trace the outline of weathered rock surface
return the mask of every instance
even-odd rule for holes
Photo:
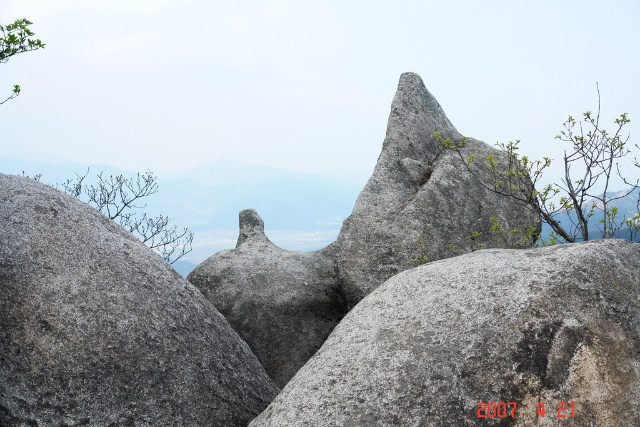
[[[250,427],[327,426],[475,426],[494,425],[518,427],[543,426],[640,426],[640,244],[617,240],[607,240],[528,250],[485,250],[435,262],[397,275],[366,297],[345,317],[315,356],[302,368],[267,409],[251,423]],[[511,405],[505,418],[478,418],[478,402],[517,402],[515,418],[510,418]],[[545,402],[547,417],[537,416],[537,402]],[[559,413],[568,418],[558,418],[558,403],[566,402],[568,409]],[[574,402],[574,418],[571,418],[570,402]]]
[[[487,247],[506,247],[499,235],[491,233],[491,217],[497,217],[506,234],[515,228],[540,227],[539,217],[528,208],[483,188],[453,155],[443,151],[442,145],[434,139],[434,130],[444,137],[459,141],[461,136],[449,121],[435,98],[429,93],[418,75],[407,72],[401,76],[389,119],[387,133],[374,173],[359,196],[352,214],[345,222],[336,242],[315,253],[296,253],[280,249],[267,240],[257,214],[245,214],[247,224],[257,221],[261,230],[246,238],[241,219],[241,233],[236,249],[215,254],[195,269],[188,278],[223,313],[240,336],[247,341],[276,383],[281,387],[313,353],[346,311],[391,276],[416,266],[411,260],[423,254],[433,261],[467,251],[468,237],[472,232],[480,233],[475,245]],[[500,160],[498,150],[470,138],[464,153],[481,158],[490,153]],[[424,248],[418,248],[418,236],[423,236]]]
[[[523,230],[531,226],[540,229],[540,220],[535,212],[513,200],[485,188],[466,170],[460,159],[443,150],[442,144],[436,141],[434,131],[439,132],[444,137],[458,142],[462,137],[448,119],[437,101],[426,88],[417,73],[404,73],[401,77],[392,106],[382,150],[372,175],[359,196],[352,213],[344,222],[336,243],[331,248],[335,253],[343,289],[351,307],[391,276],[415,266],[411,260],[419,254],[426,256],[432,261],[457,255],[456,250],[464,252],[469,244],[468,236],[475,232],[480,234],[475,244],[485,248],[506,247],[500,235],[491,232],[491,217],[496,217],[507,232],[516,228]],[[478,159],[484,159],[487,154],[504,159],[498,150],[480,141],[470,139],[464,155],[472,154]],[[418,236],[423,236],[425,247],[421,249],[417,247]],[[491,178],[484,172],[486,182],[492,183]]]
[[[199,265],[187,278],[211,301],[215,301],[216,307],[249,345],[276,384],[282,387],[321,346],[335,326],[347,312],[346,302],[340,290],[334,261],[319,253],[300,253],[284,250],[273,244],[264,233],[263,221],[254,210],[245,210],[240,213],[240,234],[236,249],[222,251]]]
[[[196,289],[141,243],[89,206],[28,178],[0,175],[0,426],[244,426],[266,406],[278,391],[248,347],[209,302]]]

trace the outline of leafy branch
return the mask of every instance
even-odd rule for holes
[[[0,32],[2,35],[0,38],[0,64],[5,63],[12,57],[19,54],[43,48],[46,46],[41,40],[32,38],[36,34],[28,28],[33,23],[25,19],[17,19],[14,23],[4,26],[0,24]],[[12,94],[7,98],[0,102],[0,105],[18,96],[21,91],[21,86],[17,84],[13,86]]]
[[[600,93],[598,87],[598,109],[596,114],[584,112],[583,121],[578,122],[571,115],[563,125],[563,129],[556,138],[570,145],[570,149],[564,152],[564,176],[559,183],[548,184],[536,189],[542,178],[544,170],[550,167],[552,159],[532,160],[519,153],[519,141],[495,144],[507,158],[507,168],[499,167],[495,157],[489,153],[480,163],[472,156],[465,156],[462,149],[468,145],[466,137],[459,141],[452,141],[435,132],[436,139],[461,160],[464,166],[478,181],[483,187],[502,195],[513,198],[531,206],[552,229],[551,241],[556,242],[558,236],[568,243],[589,239],[589,221],[599,209],[603,216],[598,222],[598,227],[604,239],[617,236],[624,225],[631,231],[640,221],[640,216],[618,221],[618,209],[610,204],[614,201],[625,198],[639,187],[640,181],[627,180],[621,172],[619,160],[625,157],[631,152],[628,148],[629,135],[623,135],[623,129],[630,121],[625,112],[615,119],[615,131],[611,134],[600,124]],[[610,190],[611,180],[617,175],[627,187],[623,192],[612,194]],[[489,171],[491,179],[487,182],[481,178],[480,170]],[[561,224],[559,214],[568,214],[569,224]],[[635,166],[640,167],[635,157]]]

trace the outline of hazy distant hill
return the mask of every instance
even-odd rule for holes
[[[243,209],[255,208],[264,220],[267,235],[277,244],[287,249],[304,251],[320,249],[335,240],[344,219],[350,214],[358,194],[364,184],[344,181],[320,175],[294,172],[257,165],[245,164],[229,160],[223,160],[213,164],[182,172],[158,176],[159,192],[147,199],[146,212],[155,215],[162,213],[169,216],[176,225],[189,228],[195,233],[194,250],[173,267],[183,274],[214,253],[222,249],[235,247],[238,231],[238,212]],[[84,173],[88,166],[72,163],[56,164],[0,158],[0,173],[21,174],[23,170],[28,175],[43,174],[41,181],[48,183],[60,183],[77,173]],[[92,165],[90,169],[90,178],[102,170],[106,175],[122,173],[126,176],[135,176],[137,171],[125,171],[106,165]]]
[[[238,212],[243,209],[255,208],[264,220],[267,235],[278,245],[287,249],[301,251],[317,250],[334,241],[341,227],[342,221],[350,214],[356,199],[366,180],[359,182],[346,181],[315,174],[294,172],[260,165],[245,164],[230,160],[222,160],[215,163],[178,173],[169,173],[158,176],[159,192],[148,198],[145,211],[154,215],[162,213],[169,216],[176,225],[189,228],[195,233],[194,250],[173,266],[182,274],[187,274],[199,263],[211,255],[223,249],[235,247],[238,233]],[[0,173],[21,174],[23,170],[29,177],[42,172],[42,181],[48,183],[60,183],[77,173],[85,173],[87,166],[73,163],[51,164],[40,162],[7,159],[0,157]],[[636,215],[636,203],[640,190],[636,190],[635,194],[615,203],[620,211],[620,217]],[[137,171],[125,171],[106,165],[92,165],[90,169],[91,177],[103,170],[105,174],[122,174],[134,177]],[[600,217],[596,216],[591,222],[590,232],[592,238],[598,238],[597,221]],[[547,236],[551,228],[543,224],[542,235]],[[561,217],[564,225],[569,219]],[[622,232],[621,238],[629,237]]]
[[[640,195],[640,187],[624,198],[612,202],[612,204],[618,208],[618,223],[625,218],[632,218],[638,214],[637,202]],[[596,209],[594,216],[589,221],[589,236],[591,240],[602,238],[601,224],[599,222],[603,217],[602,211]],[[562,225],[568,229],[571,225],[568,215],[558,215],[556,219],[560,221]],[[546,224],[543,224],[542,231],[542,235],[546,240],[552,228]],[[619,238],[629,239],[629,230],[623,229],[620,233]],[[640,237],[638,234],[633,241],[640,241]],[[613,197],[617,192],[610,192]]]

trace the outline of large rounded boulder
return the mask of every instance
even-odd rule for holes
[[[607,240],[528,250],[485,250],[435,262],[396,275],[365,298],[342,321],[315,356],[299,371],[274,401],[250,426],[254,427],[349,426],[353,427],[426,426],[630,426],[640,426],[640,244],[619,240]]]
[[[278,391],[244,341],[235,333],[222,316],[200,292],[180,276],[157,255],[114,223],[89,206],[54,189],[24,177],[0,175],[0,426],[244,426],[265,408]]]

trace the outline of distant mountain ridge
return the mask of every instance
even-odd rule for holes
[[[243,163],[232,160],[221,160],[179,173],[169,172],[158,175],[159,192],[147,199],[145,211],[153,215],[168,215],[177,227],[187,227],[195,233],[193,251],[172,266],[184,276],[206,258],[221,250],[235,247],[238,234],[238,212],[247,208],[256,209],[265,222],[266,233],[273,242],[286,249],[300,251],[317,250],[333,242],[339,233],[343,220],[350,215],[358,195],[365,183],[339,179],[318,174],[295,172],[266,166]],[[42,175],[41,181],[50,184],[61,183],[87,171],[87,166],[76,163],[51,164],[39,161],[19,160],[0,157],[0,173],[12,174]],[[634,193],[613,204],[619,208],[619,218],[637,215],[636,206],[640,189],[636,189]],[[90,178],[99,173],[135,176],[138,171],[129,171],[106,165],[89,165]],[[595,239],[602,237],[597,227],[601,212],[590,220],[590,238]],[[547,240],[551,228],[543,223],[541,236]],[[569,224],[567,215],[559,215],[562,224]],[[619,238],[629,238],[628,232],[622,231]],[[640,242],[640,235],[635,240]]]
[[[637,188],[625,197],[611,202],[611,206],[618,207],[618,213],[616,222],[619,223],[626,219],[632,218],[638,214],[638,209],[637,205],[640,195],[640,188]],[[602,225],[599,221],[603,218],[603,212],[596,208],[594,215],[589,221],[589,236],[590,240],[602,239]],[[560,222],[563,227],[570,228],[571,223],[568,215],[564,214],[559,214],[556,218]],[[549,233],[553,229],[547,224],[543,222],[541,235],[543,239],[548,240]],[[618,237],[622,239],[630,239],[630,232],[623,225]],[[608,191],[609,197],[620,194],[621,195],[625,194],[629,191],[619,191]],[[640,241],[640,235],[636,235],[633,241]],[[592,206],[588,202],[585,206]]]
[[[146,204],[144,211],[154,215],[163,214],[171,217],[171,223],[181,227],[187,227],[195,233],[193,251],[173,265],[183,275],[212,254],[223,249],[235,247],[238,231],[238,214],[240,210],[248,208],[256,209],[265,221],[266,232],[275,243],[286,249],[304,251],[319,249],[334,241],[344,220],[349,214],[364,183],[356,183],[316,174],[295,172],[259,165],[246,164],[230,160],[223,160],[179,173],[166,173],[167,178],[157,174],[159,191],[145,200]],[[10,174],[42,175],[41,181],[50,184],[61,183],[87,171],[87,166],[74,163],[49,164],[44,162],[8,159],[0,157],[0,172]],[[89,179],[96,176],[101,170],[105,175],[118,174],[133,177],[140,171],[127,171],[107,165],[89,165]]]

